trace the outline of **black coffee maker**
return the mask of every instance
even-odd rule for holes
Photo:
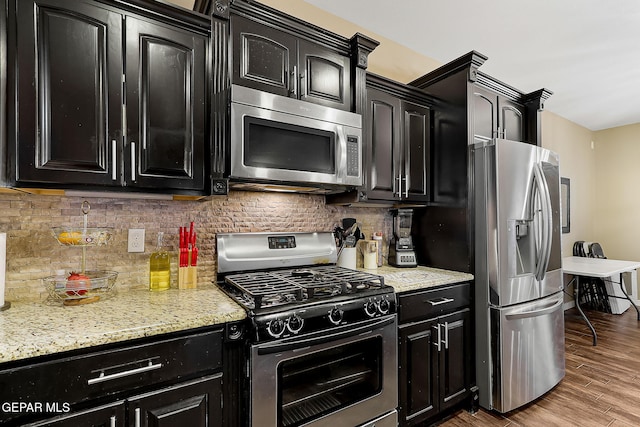
[[[390,265],[398,267],[417,267],[417,262],[411,235],[413,209],[393,209],[393,237],[390,242],[388,261]]]

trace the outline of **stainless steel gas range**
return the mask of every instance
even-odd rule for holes
[[[218,265],[218,285],[247,310],[251,328],[247,349],[250,426],[320,426],[343,427],[366,426],[389,427],[397,425],[397,332],[395,295],[392,287],[385,285],[383,277],[336,266],[337,250],[333,234],[329,232],[310,233],[230,233],[217,235]]]

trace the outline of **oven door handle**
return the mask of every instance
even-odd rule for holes
[[[367,322],[354,328],[350,325],[345,325],[347,329],[333,334],[329,333],[321,335],[301,339],[298,337],[290,337],[279,341],[261,344],[258,347],[258,355],[264,355],[295,350],[355,336],[368,332],[372,332],[388,325],[395,323],[395,315],[373,319]]]

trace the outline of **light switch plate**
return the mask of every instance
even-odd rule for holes
[[[128,229],[128,252],[133,253],[139,253],[144,252],[145,233],[145,229]]]

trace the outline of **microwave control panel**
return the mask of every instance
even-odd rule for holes
[[[358,137],[354,136],[347,136],[347,176],[359,176],[359,144]]]

